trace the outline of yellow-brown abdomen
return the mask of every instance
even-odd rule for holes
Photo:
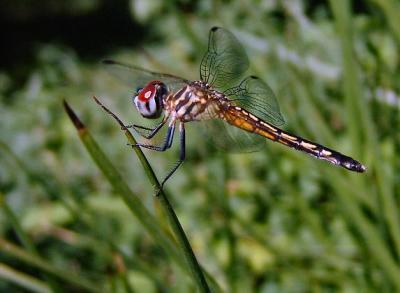
[[[357,161],[338,152],[318,144],[286,132],[264,121],[243,109],[235,106],[227,106],[223,112],[223,119],[232,125],[249,132],[257,134],[295,149],[301,151],[305,152],[319,159],[328,161],[333,164],[341,166],[349,170],[357,172],[364,172],[367,168]]]

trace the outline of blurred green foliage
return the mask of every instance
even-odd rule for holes
[[[130,46],[117,46],[107,43],[91,57],[88,49],[83,53],[67,42],[47,40],[36,43],[31,58],[24,64],[12,59],[0,74],[0,193],[3,211],[0,215],[0,291],[34,290],[43,292],[50,287],[66,291],[91,289],[82,285],[86,281],[106,291],[187,292],[195,287],[184,271],[170,260],[160,245],[151,238],[99,171],[78,139],[76,132],[62,108],[62,99],[67,99],[82,119],[104,151],[151,213],[159,218],[161,227],[168,232],[168,225],[152,195],[154,191],[117,124],[92,101],[91,96],[96,95],[126,123],[144,123],[131,103],[132,88],[109,75],[95,60],[110,57],[157,71],[168,72],[192,79],[198,78],[200,60],[206,48],[209,28],[216,25],[229,29],[242,41],[250,58],[252,72],[268,82],[277,94],[286,123],[285,129],[338,150],[363,162],[369,168],[365,174],[355,174],[270,142],[262,152],[243,154],[223,154],[210,149],[192,125],[187,124],[187,160],[166,185],[172,203],[200,263],[216,280],[223,291],[232,292],[365,292],[372,291],[387,292],[400,291],[400,221],[399,217],[400,143],[399,127],[400,85],[400,3],[394,0],[348,1],[219,1],[190,1],[133,0],[115,2],[119,9],[109,11],[126,11],[132,20],[131,25],[138,34],[123,36],[131,41]],[[93,1],[66,1],[22,1],[8,5],[9,18],[59,16],[92,14],[105,3]],[[177,146],[165,153],[145,152],[159,177],[163,177],[178,158]],[[80,276],[76,283],[59,275],[52,276],[42,266],[6,249],[8,241],[59,270]],[[83,43],[97,42],[81,35]],[[112,35],[102,39],[112,42]],[[103,35],[101,29],[93,35]]]

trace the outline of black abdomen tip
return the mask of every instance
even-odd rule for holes
[[[358,164],[355,169],[356,172],[358,172],[362,173],[366,171],[367,169],[365,166],[359,163]]]
[[[365,166],[357,161],[353,160],[349,161],[347,161],[342,163],[341,165],[347,169],[353,171],[361,173],[365,172],[368,169]]]

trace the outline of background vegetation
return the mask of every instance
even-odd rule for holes
[[[119,127],[91,98],[95,94],[126,123],[142,122],[131,103],[132,88],[110,76],[98,62],[107,56],[157,71],[168,72],[192,79],[198,78],[200,60],[206,48],[209,28],[216,25],[229,29],[242,41],[251,60],[251,72],[268,82],[277,94],[286,123],[286,129],[357,158],[369,168],[365,174],[355,174],[270,142],[261,152],[246,154],[222,154],[207,146],[201,134],[188,124],[187,161],[166,185],[166,190],[200,264],[209,275],[212,289],[230,292],[332,292],[400,291],[399,153],[400,31],[400,3],[395,0],[345,1],[256,1],[163,1],[159,0],[103,1],[3,1],[0,5],[3,39],[0,78],[0,203],[0,292],[50,291],[177,292],[193,291],[196,287],[180,251],[166,246],[172,238],[166,217],[143,168]],[[62,106],[62,99],[67,100],[135,195],[141,199],[135,204],[124,202],[120,189],[115,190],[88,154]],[[160,179],[178,158],[178,144],[166,153],[145,152]],[[131,213],[143,203],[150,215]],[[146,221],[159,230],[159,237],[150,231]]]

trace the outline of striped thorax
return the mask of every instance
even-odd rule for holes
[[[184,122],[204,120],[211,119],[219,117],[220,108],[225,100],[224,95],[211,89],[206,83],[200,81],[196,81],[184,87],[177,92],[167,96],[164,102],[164,108],[167,115],[173,115],[178,120]]]

